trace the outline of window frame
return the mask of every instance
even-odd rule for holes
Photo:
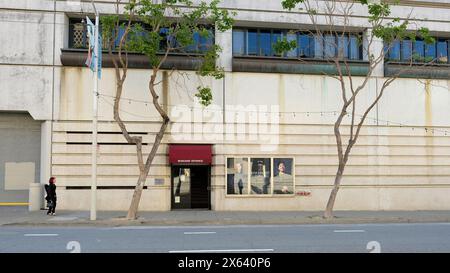
[[[294,156],[274,156],[242,155],[234,155],[232,156],[225,156],[225,196],[228,197],[246,198],[248,197],[267,198],[280,197],[284,198],[289,197],[296,197],[296,171],[295,173],[296,163]],[[247,194],[228,194],[228,185],[227,181],[229,173],[228,172],[228,159],[247,159]],[[270,159],[270,193],[266,194],[252,194],[251,185],[251,160],[256,158]],[[292,185],[293,193],[283,194],[274,194],[274,174],[273,169],[274,159],[292,159]]]
[[[326,42],[324,41],[319,45],[322,53],[320,58],[316,56],[317,39],[321,39],[315,32],[301,31],[295,31],[287,29],[271,28],[245,27],[235,27],[232,31],[244,32],[244,54],[235,53],[234,49],[236,41],[232,34],[232,57],[248,57],[271,58],[271,57],[285,59],[297,59],[299,58],[307,60],[329,60],[330,58],[325,58],[326,48]],[[344,57],[340,58],[341,60],[354,61],[363,61],[362,44],[357,45],[356,52],[353,52],[352,41],[363,34],[360,32],[347,32],[344,36],[348,42],[345,49]],[[290,35],[291,41],[294,34],[298,46],[294,49],[281,55],[275,53],[273,49],[274,36],[279,34],[281,39],[288,38]],[[261,31],[270,31],[270,51],[268,55],[263,55],[261,45]],[[250,32],[256,35],[254,44],[255,52],[249,53],[250,43],[249,34]],[[327,34],[333,36],[334,44],[337,45],[340,37],[342,37],[343,32],[337,32],[339,33]],[[338,45],[334,49],[334,58],[338,56],[339,50]],[[306,39],[303,37],[307,37],[308,45],[305,46],[301,41]],[[301,50],[306,48],[304,57],[300,56]],[[358,58],[351,58],[356,54]],[[291,55],[295,52],[295,56]]]
[[[393,46],[390,47],[385,55],[385,62],[408,62],[412,61],[412,63],[421,64],[428,63],[427,58],[432,57],[433,59],[432,64],[450,64],[450,58],[449,60],[450,50],[450,38],[439,37],[435,37],[435,43],[429,45],[425,44],[423,40],[419,39],[415,40],[407,39],[401,40],[403,41],[396,40],[392,43],[399,43],[399,47],[398,52],[399,58],[397,59],[391,58],[391,52],[395,52]],[[438,43],[446,43],[447,58],[447,62],[439,62],[439,56]],[[409,50],[410,57],[405,59],[405,45],[407,40],[411,47]],[[427,54],[430,46],[432,46],[434,57]],[[420,52],[416,52],[418,47],[420,47]],[[385,43],[385,48],[389,46],[389,45]],[[413,59],[419,56],[419,60]],[[420,45],[416,45],[419,41]],[[419,55],[416,54],[419,53]]]
[[[208,50],[207,48],[214,46],[216,41],[215,30],[213,26],[208,24],[202,24],[202,28],[203,27],[208,30],[210,34],[208,38],[201,37],[201,35],[196,32],[194,34],[194,41],[195,41],[195,35],[198,35],[198,42],[195,42],[192,45],[185,47],[187,48],[191,47],[191,48],[195,49],[191,51],[183,49],[170,52],[169,55],[181,55],[200,54],[204,54]],[[87,32],[86,23],[83,24],[83,46],[81,47],[75,48],[73,39],[74,31],[74,24],[80,23],[84,20],[83,18],[73,17],[69,17],[68,42],[68,49],[82,49],[87,50],[88,48]],[[114,46],[113,51],[117,50],[119,41],[121,36],[119,35],[114,42]],[[161,48],[158,54],[164,54],[164,47],[160,44]],[[138,21],[133,21],[132,24],[137,23],[141,23],[145,29],[149,27]],[[103,40],[102,50],[107,50],[107,47],[105,45],[105,40]],[[124,32],[121,26],[119,26],[119,34]],[[160,28],[160,36],[161,34],[164,28]],[[102,29],[100,25],[100,34],[102,33]],[[176,43],[176,39],[172,38],[174,43]],[[206,43],[202,45],[202,41],[206,41]],[[126,21],[119,21],[122,23],[126,23]],[[201,48],[206,48],[205,50]]]

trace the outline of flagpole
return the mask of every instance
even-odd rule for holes
[[[92,174],[91,197],[91,201],[90,220],[94,221],[97,217],[97,132],[98,110],[98,72],[99,50],[99,15],[93,3],[96,17],[95,20],[95,29],[94,40],[95,38],[94,47],[94,52],[93,56],[95,56],[94,61],[94,70],[95,78],[94,82],[93,99],[93,119],[92,150]]]

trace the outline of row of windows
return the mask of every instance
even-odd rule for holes
[[[292,33],[287,31],[263,29],[233,29],[233,55],[238,56],[281,56],[274,51],[274,46],[278,41],[286,39],[288,42],[295,41],[298,47],[286,53],[281,57],[296,58],[307,58],[324,59],[337,57],[354,60],[358,60],[362,59],[362,50],[360,34],[348,34],[320,35],[309,33]]]
[[[443,39],[435,39],[435,43],[430,44],[426,44],[423,40],[418,40],[414,41],[407,39],[409,40],[397,41],[393,42],[388,48],[386,48],[388,52],[386,54],[388,60],[403,61],[423,62],[427,62],[448,63],[450,59],[448,58],[450,49],[449,46],[450,43],[449,40]]]
[[[161,28],[160,33],[162,40],[160,44],[160,49],[163,50],[167,47],[167,39],[169,39],[171,47],[176,48],[180,52],[195,53],[199,53],[207,51],[214,43],[213,34],[211,33],[206,37],[201,35],[197,32],[194,33],[193,38],[193,44],[183,48],[180,47],[175,38],[170,37],[167,28]],[[87,30],[86,25],[79,20],[72,20],[69,26],[71,36],[70,34],[69,44],[71,48],[88,48]],[[114,43],[114,47],[118,48],[121,39],[125,31],[124,27],[119,27],[119,33]],[[107,41],[103,40],[102,48],[107,49],[108,47]],[[101,28],[100,31],[101,34]]]
[[[234,28],[232,38],[232,48],[234,56],[273,56],[289,58],[301,58],[324,59],[337,57],[352,60],[362,60],[363,56],[362,52],[361,37],[361,33],[339,34],[334,35],[326,34],[322,36],[312,33],[293,33],[285,30],[265,29],[252,29]],[[393,42],[389,47],[385,46],[386,60],[401,61],[448,63],[449,63],[450,47],[450,39],[444,39],[438,38],[434,44],[427,44],[421,40],[406,40]],[[176,39],[169,37],[167,29],[162,28],[160,32],[162,38],[161,45],[161,50],[164,50],[169,38],[172,47],[177,48],[179,52],[196,53],[201,53],[207,51],[214,43],[214,36],[212,32],[208,37],[203,37],[198,33],[194,33],[192,45],[182,48],[178,44]],[[86,25],[78,19],[72,19],[70,23],[70,37],[69,44],[71,48],[87,48],[87,36]],[[285,53],[281,56],[274,50],[274,46],[278,41],[284,39],[290,42],[294,40],[298,46],[294,49]],[[118,46],[120,39],[124,32],[124,28],[120,28],[118,37],[115,42],[115,46]],[[108,48],[107,41],[103,41],[103,49]]]

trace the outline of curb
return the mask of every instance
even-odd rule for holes
[[[58,227],[66,227],[75,226],[79,227],[83,226],[90,227],[104,227],[149,226],[205,226],[209,225],[213,226],[222,225],[291,225],[309,225],[346,224],[384,224],[407,223],[450,223],[450,218],[438,219],[418,219],[402,218],[380,219],[376,218],[368,219],[350,219],[337,218],[329,220],[320,219],[310,220],[312,219],[296,220],[263,220],[233,220],[228,221],[216,220],[181,221],[175,220],[162,221],[140,220],[132,220],[128,221],[123,219],[117,220],[99,220],[92,222],[87,219],[75,221],[41,222],[19,222],[7,223],[0,226],[6,227],[9,226],[35,226]]]

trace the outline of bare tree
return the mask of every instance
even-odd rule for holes
[[[334,205],[352,149],[357,141],[368,115],[380,100],[389,86],[402,74],[410,70],[413,64],[413,57],[395,74],[384,78],[373,99],[364,109],[361,115],[356,113],[357,105],[359,109],[364,105],[358,104],[359,100],[369,81],[373,77],[375,69],[381,65],[391,47],[393,42],[408,39],[415,40],[418,36],[427,43],[435,42],[429,35],[428,29],[418,27],[410,22],[410,14],[406,19],[391,18],[391,6],[386,3],[365,0],[355,1],[340,1],[336,0],[324,1],[294,0],[283,0],[282,4],[284,8],[290,10],[297,8],[309,18],[312,29],[308,30],[317,42],[323,43],[324,57],[327,63],[335,67],[335,73],[323,73],[339,82],[340,89],[341,107],[334,125],[334,132],[337,149],[338,165],[334,180],[334,184],[325,209],[324,218],[332,218]],[[350,42],[349,33],[355,33],[355,25],[363,26],[366,31],[364,36],[356,32],[360,46],[363,50],[363,54],[367,54],[367,73],[361,77],[352,75],[351,63],[345,52]],[[278,42],[276,46],[278,51],[285,52],[297,46],[295,42],[284,40]],[[354,14],[356,10],[367,12],[365,19],[355,19]],[[349,117],[349,126],[344,126],[344,117]]]
[[[214,27],[220,31],[230,29],[233,21],[228,11],[218,8],[220,0],[214,0],[209,3],[203,2],[196,6],[189,0],[154,1],[150,0],[129,0],[124,3],[120,0],[116,1],[116,14],[102,17],[102,27],[104,39],[108,41],[108,52],[115,68],[116,88],[114,107],[114,118],[127,142],[135,145],[139,172],[138,179],[127,215],[127,219],[136,219],[143,188],[154,158],[169,124],[170,118],[160,101],[156,88],[163,81],[157,81],[157,77],[170,55],[175,52],[189,54],[186,49],[196,43],[193,38],[195,33],[206,39],[212,40]],[[142,150],[142,136],[131,136],[120,114],[120,104],[124,83],[127,78],[129,61],[128,52],[139,53],[146,56],[149,62],[150,78],[148,85],[149,96],[161,118],[161,126],[155,138],[150,152],[145,159]],[[211,76],[217,79],[223,78],[223,70],[216,66],[215,62],[221,49],[218,45],[211,44],[202,46],[206,49],[196,55],[198,62],[197,72],[201,76]],[[211,90],[207,87],[200,86],[196,95],[204,106],[209,105],[212,99]]]

